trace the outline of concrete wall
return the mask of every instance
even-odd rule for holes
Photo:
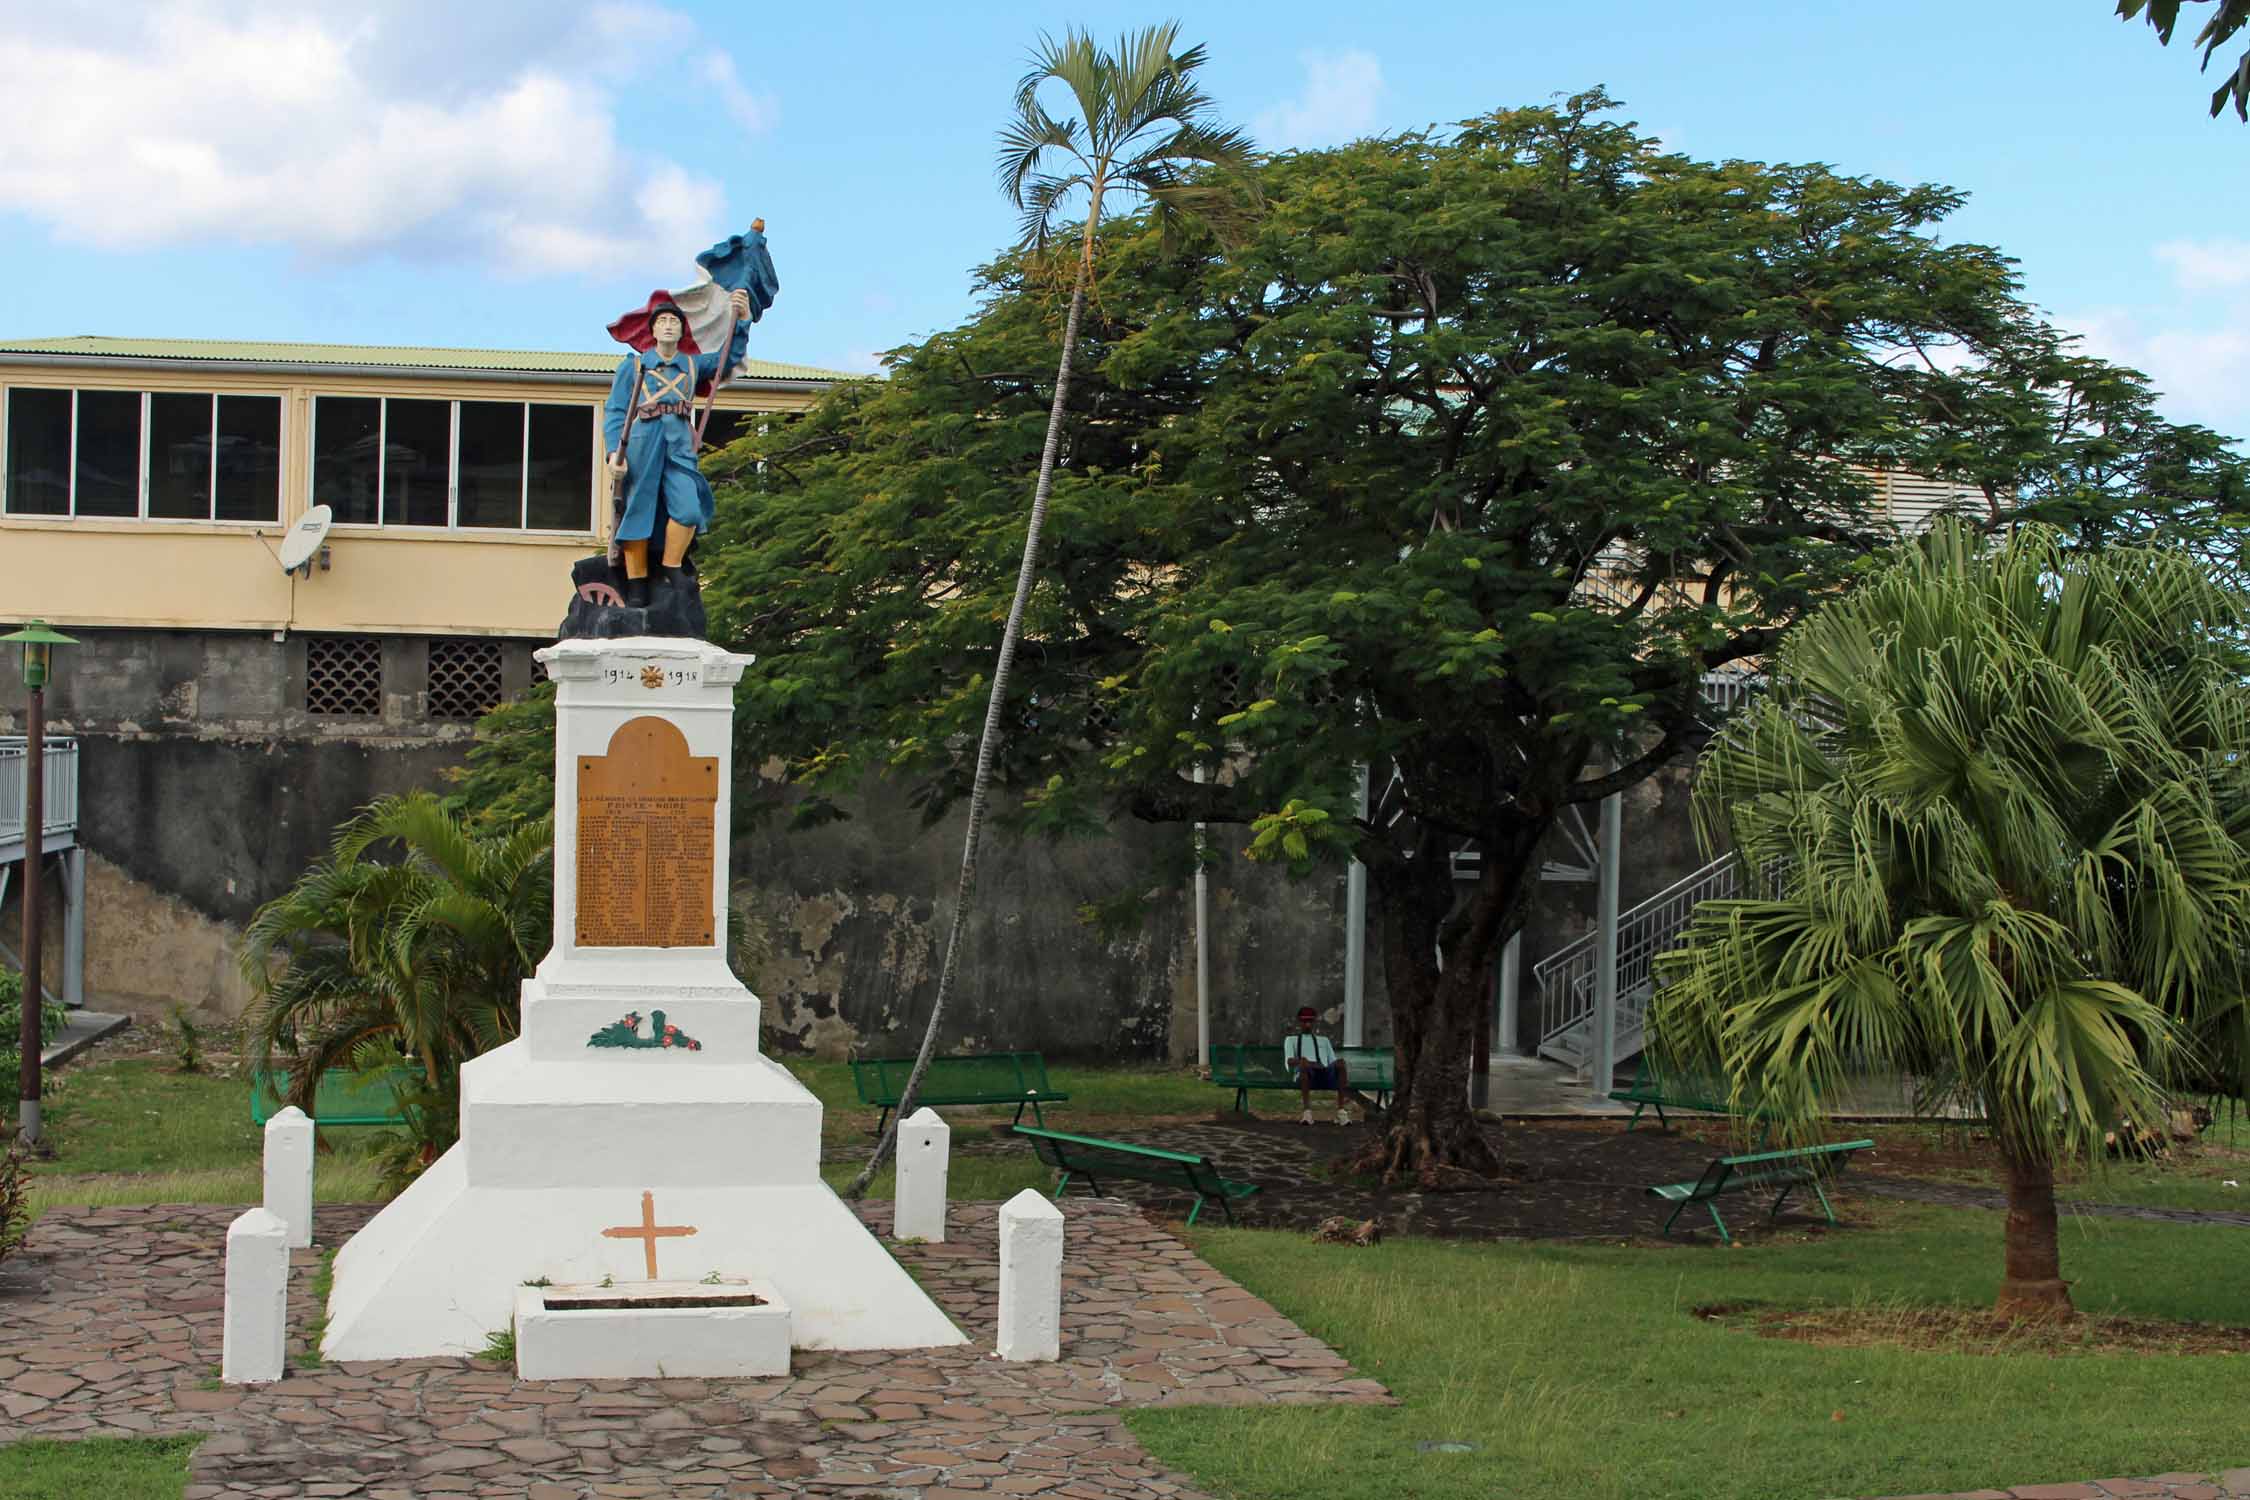
[[[328,848],[335,827],[377,796],[443,785],[472,740],[472,725],[425,718],[422,639],[385,637],[382,714],[346,720],[304,711],[304,638],[256,633],[82,629],[49,694],[50,731],[80,739],[80,840],[90,850],[86,985],[94,1003],[156,1017],[177,1002],[211,1014],[237,1016],[249,1000],[232,955],[242,925]],[[965,812],[926,831],[900,791],[872,796],[852,820],[798,835],[773,827],[742,839],[733,855],[742,925],[762,957],[744,976],[769,1004],[769,1047],[835,1056],[910,1050],[928,1016],[958,864]],[[1193,903],[1186,891],[1159,899],[1143,927],[1112,941],[1077,921],[1077,911],[1141,869],[1155,840],[1187,838],[1186,829],[1127,826],[1117,841],[1017,845],[989,835],[946,1046],[1039,1049],[1065,1055],[1189,1059],[1195,1045]],[[1341,1011],[1342,878],[1301,882],[1235,858],[1212,875],[1214,1040],[1278,1038],[1298,1004]],[[22,688],[0,674],[0,733],[21,732]],[[508,687],[518,690],[531,679],[530,642],[506,642]]]
[[[305,711],[305,638],[245,632],[80,629],[80,645],[64,648],[48,701],[49,732],[79,739],[79,841],[89,850],[86,979],[90,1003],[155,1016],[177,1003],[216,1015],[238,1015],[249,997],[233,966],[233,940],[260,904],[280,894],[329,844],[334,828],[380,795],[442,785],[442,771],[460,761],[474,731],[470,722],[425,717],[427,641],[412,636],[384,639],[382,712],[350,719]],[[13,672],[0,674],[0,733],[22,733],[23,689]],[[504,683],[518,691],[530,680],[532,642],[502,642]]]
[[[326,850],[336,826],[380,795],[442,787],[472,739],[470,724],[425,717],[422,639],[386,637],[382,714],[348,721],[303,710],[304,639],[243,632],[84,630],[49,696],[52,729],[80,737],[81,842],[90,850],[86,986],[95,1003],[156,1016],[176,1002],[210,1014],[237,1016],[249,1000],[232,955],[242,925]],[[886,788],[864,800],[851,820],[796,835],[776,824],[740,839],[732,855],[747,982],[766,999],[768,1046],[829,1056],[905,1053],[917,1042],[932,1001],[960,854],[962,812],[927,831],[901,791]],[[1160,841],[1187,839],[1186,828],[1131,825],[1109,841],[1017,844],[990,834],[944,1043],[951,1050],[1033,1048],[1060,1055],[1192,1059],[1196,1038],[1193,899],[1187,890],[1159,895],[1140,928],[1110,940],[1078,920],[1077,911],[1147,868]],[[1211,873],[1213,1042],[1276,1040],[1301,1004],[1315,1004],[1342,1035],[1344,881],[1338,872],[1302,882],[1239,858],[1247,833],[1216,832],[1229,858]],[[1687,770],[1682,766],[1627,794],[1626,906],[1702,864],[1686,817]],[[1592,925],[1594,886],[1543,883],[1526,933],[1522,1047],[1537,1039],[1530,964]],[[1390,1040],[1380,945],[1370,934],[1365,1039],[1374,1046]],[[0,672],[0,732],[21,732],[21,686]],[[529,642],[506,642],[508,687],[530,681]],[[0,921],[14,931],[14,898]]]
[[[963,811],[926,831],[901,793],[889,789],[863,801],[850,821],[795,835],[773,826],[736,843],[737,906],[752,948],[766,950],[743,977],[767,1001],[767,1046],[831,1056],[907,1054],[917,1044],[935,994],[965,828]],[[1035,1049],[1057,1054],[1190,1060],[1196,1044],[1193,898],[1187,890],[1161,896],[1135,931],[1108,941],[1076,917],[1081,905],[1115,893],[1119,881],[1143,869],[1157,840],[1188,838],[1188,829],[1131,825],[1115,841],[1017,844],[989,833],[980,857],[978,890],[942,1037],[950,1050]],[[1343,881],[1334,875],[1302,882],[1235,857],[1212,873],[1211,989],[1213,1042],[1277,1040],[1301,1003],[1341,1010]]]

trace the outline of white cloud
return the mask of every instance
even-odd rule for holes
[[[600,4],[558,26],[554,10],[521,0],[278,3],[214,5],[178,0],[152,8],[10,7],[0,19],[0,54],[9,57],[9,86],[0,95],[0,205],[46,223],[63,240],[111,249],[226,243],[285,246],[311,258],[348,260],[378,254],[482,262],[530,274],[557,270],[595,275],[668,264],[728,230],[719,183],[682,162],[632,149],[617,136],[616,92],[685,54],[744,130],[770,127],[775,105],[743,84],[726,54],[698,44],[693,20],[653,4]]]
[[[2201,242],[2185,240],[2173,241],[2158,245],[2154,252],[2157,258],[2171,266],[2177,283],[2182,290],[2194,293],[2250,286],[2250,241],[2221,239]]]
[[[2104,308],[2058,318],[2060,325],[2081,335],[2083,352],[2143,371],[2162,395],[2162,408],[2171,419],[2199,422],[2237,439],[2250,436],[2250,303],[2227,309],[2211,308],[2208,319],[2185,326],[2151,326],[2146,318],[2119,308]]]
[[[1375,55],[1358,49],[1335,53],[1307,52],[1300,55],[1307,74],[1300,94],[1259,114],[1253,123],[1253,134],[1261,146],[1271,149],[1304,148],[1334,145],[1374,133],[1384,87],[1381,66]]]
[[[703,58],[702,70],[707,81],[717,90],[729,113],[746,131],[755,134],[771,129],[778,119],[779,104],[773,95],[754,93],[742,83],[733,59],[723,52],[715,52]]]

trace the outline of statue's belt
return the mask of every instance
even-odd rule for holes
[[[686,399],[645,403],[637,409],[638,420],[651,420],[670,415],[686,416],[692,414],[692,403]]]

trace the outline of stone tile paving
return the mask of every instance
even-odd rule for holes
[[[894,1249],[973,1342],[947,1351],[797,1354],[790,1378],[758,1381],[662,1380],[518,1383],[507,1370],[463,1358],[348,1364],[300,1369],[275,1386],[218,1387],[223,1233],[235,1210],[208,1206],[53,1210],[38,1223],[27,1251],[0,1270],[0,1439],[213,1431],[196,1452],[187,1498],[467,1496],[530,1500],[852,1495],[868,1500],[991,1500],[1014,1495],[1197,1499],[1198,1491],[1155,1464],[1121,1425],[1120,1408],[1139,1405],[1389,1402],[1387,1392],[1124,1203],[1093,1199],[1070,1201],[1061,1362],[1011,1366],[991,1357],[997,1274],[996,1205],[954,1205],[946,1243]],[[292,1291],[293,1348],[303,1350],[320,1254],[299,1251]],[[321,1206],[316,1229],[322,1245],[341,1243],[372,1210]],[[879,1233],[888,1228],[890,1205],[869,1204],[862,1213]]]
[[[2236,1468],[2216,1476],[2175,1472],[2144,1478],[2113,1478],[2076,1483],[2023,1485],[2012,1489],[1985,1489],[1948,1495],[1935,1494],[1891,1497],[1887,1500],[2227,1500],[2250,1495],[2250,1468]]]

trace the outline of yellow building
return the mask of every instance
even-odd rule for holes
[[[606,508],[598,503],[600,417],[618,355],[81,337],[0,343],[0,615],[45,618],[59,625],[550,637],[567,601],[569,564],[601,542]],[[801,410],[846,374],[749,360],[750,376],[718,392],[711,439],[723,443],[746,418]],[[273,552],[286,528],[313,505],[329,505],[337,519],[325,554],[308,576],[284,574]]]
[[[607,512],[599,468],[601,413],[620,355],[85,338],[0,342],[0,622],[45,618],[81,642],[61,650],[47,708],[72,814],[48,841],[58,931],[84,936],[51,947],[50,986],[103,1006],[159,1016],[172,1004],[233,1014],[248,998],[233,956],[240,925],[327,850],[335,827],[377,796],[435,786],[462,760],[478,717],[534,681],[532,651],[553,637],[571,598],[570,564],[603,546]],[[750,360],[747,376],[719,392],[708,438],[721,445],[748,423],[787,417],[850,375]],[[22,772],[4,737],[23,732],[18,675],[0,663],[0,855],[8,850],[9,778]],[[289,527],[316,504],[333,511],[334,527],[306,571],[285,572],[276,553]],[[0,930],[14,931],[18,899],[0,884]]]

